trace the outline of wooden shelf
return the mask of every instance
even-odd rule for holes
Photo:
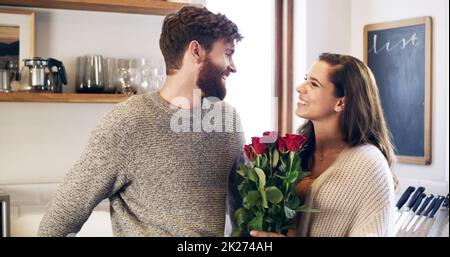
[[[133,13],[140,14],[161,15],[166,15],[180,9],[184,6],[202,6],[197,4],[183,3],[168,2],[164,0],[1,0],[0,5],[13,6],[45,8],[62,9],[76,10],[95,11],[110,12]]]
[[[128,99],[129,97],[128,95],[114,94],[89,94],[67,93],[47,93],[17,92],[12,92],[10,93],[0,93],[0,102],[40,102],[63,103],[117,103],[122,102]]]

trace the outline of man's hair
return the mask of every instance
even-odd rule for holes
[[[212,48],[213,43],[219,40],[223,39],[227,42],[238,42],[244,37],[239,33],[237,25],[228,19],[225,15],[220,14],[215,14],[204,8],[188,6],[181,8],[178,12],[168,15],[164,20],[159,44],[166,64],[166,71],[167,75],[173,74],[173,70],[180,69],[182,64],[182,59],[187,47],[191,41],[195,40],[209,53]]]

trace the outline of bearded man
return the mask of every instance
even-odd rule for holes
[[[237,26],[224,15],[212,13],[205,8],[185,7],[176,13],[168,15],[164,20],[160,40],[160,47],[166,64],[167,78],[161,90],[131,97],[126,101],[117,105],[113,110],[105,115],[92,133],[89,142],[80,159],[69,172],[52,200],[39,228],[38,236],[65,236],[79,231],[95,207],[104,199],[109,198],[113,232],[115,236],[224,236],[226,202],[228,187],[235,191],[232,181],[238,163],[242,161],[244,140],[239,117],[233,107],[223,101],[226,94],[226,78],[237,70],[233,61],[234,45],[242,39]],[[223,110],[222,114],[211,121],[218,122],[212,131],[204,131],[202,121],[211,108]],[[186,113],[191,130],[175,131],[172,116]]]

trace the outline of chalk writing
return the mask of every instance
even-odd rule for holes
[[[388,52],[392,51],[397,48],[400,48],[401,50],[405,49],[408,45],[410,45],[414,47],[419,45],[420,44],[420,40],[416,33],[414,33],[408,38],[404,38],[392,45],[390,40],[389,42],[389,40],[384,44],[380,47],[378,47],[378,43],[379,43],[377,34],[374,34],[372,40],[372,46],[369,50],[369,53],[373,53],[377,55],[381,53],[385,50]]]

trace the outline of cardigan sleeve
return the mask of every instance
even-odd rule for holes
[[[394,184],[391,171],[387,163],[381,155],[380,157],[371,162],[365,163],[365,184],[367,185],[361,193],[360,206],[355,221],[351,227],[349,232],[349,236],[357,237],[374,236],[382,236],[380,237],[392,236],[394,204]]]

